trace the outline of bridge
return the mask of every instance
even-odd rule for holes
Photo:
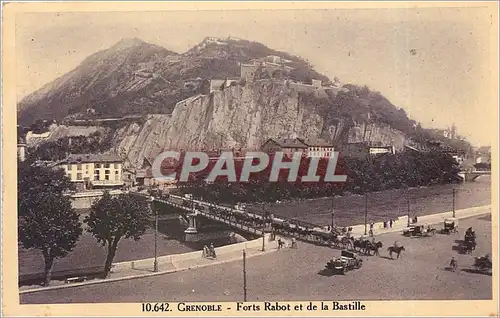
[[[279,217],[275,217],[266,219],[263,215],[253,213],[238,209],[197,200],[190,197],[184,197],[173,195],[166,197],[159,195],[152,197],[144,193],[130,192],[131,193],[145,198],[146,199],[151,198],[150,203],[156,202],[174,207],[184,211],[188,221],[188,227],[185,231],[186,234],[196,234],[198,229],[198,224],[197,220],[202,217],[222,223],[234,229],[261,236],[270,230],[269,227],[282,229],[285,226],[288,230],[288,234],[299,233],[304,231],[322,233],[328,234],[329,232],[322,228],[316,225],[301,221],[293,220],[288,220]]]
[[[485,175],[491,175],[491,171],[484,171],[474,170],[476,171],[469,170],[465,170],[467,171],[462,171],[458,174],[460,178],[462,178],[463,181],[468,182],[476,180],[479,177]]]

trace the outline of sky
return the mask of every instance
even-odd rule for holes
[[[489,145],[493,139],[492,130],[484,128],[489,125],[495,125],[495,114],[491,105],[496,103],[490,95],[489,77],[492,68],[489,57],[491,46],[489,35],[491,18],[485,8],[470,8],[368,9],[289,10],[255,10],[239,11],[227,10],[193,11],[105,12],[17,13],[16,20],[17,94],[19,99],[78,66],[81,61],[95,52],[108,48],[123,38],[137,37],[145,41],[181,53],[203,40],[206,36],[225,37],[232,36],[260,42],[271,48],[303,57],[311,63],[316,70],[332,78],[336,76],[344,83],[364,85],[382,93],[395,105],[404,108],[410,117],[428,128],[446,128],[455,123],[459,133],[475,145]]]

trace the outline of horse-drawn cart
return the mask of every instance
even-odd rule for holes
[[[443,228],[441,231],[441,233],[446,234],[457,233],[458,231],[458,219],[454,218],[448,218],[444,220]]]
[[[432,227],[430,226],[418,225],[415,225],[408,227],[403,230],[403,235],[408,237],[415,236],[432,236],[434,235],[436,230]]]

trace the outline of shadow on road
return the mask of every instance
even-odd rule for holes
[[[316,274],[323,276],[328,277],[336,276],[335,275],[332,270],[324,269],[323,269]]]
[[[388,257],[390,256],[380,256],[380,258],[390,260],[392,261],[396,259],[393,258]]]
[[[486,275],[488,276],[492,276],[492,272],[491,271],[487,272],[481,270],[475,269],[465,268],[467,269],[461,269],[461,271],[469,273],[478,274]]]

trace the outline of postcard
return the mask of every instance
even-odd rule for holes
[[[498,2],[188,2],[3,2],[2,28],[2,312],[7,316],[302,316],[498,316]]]

